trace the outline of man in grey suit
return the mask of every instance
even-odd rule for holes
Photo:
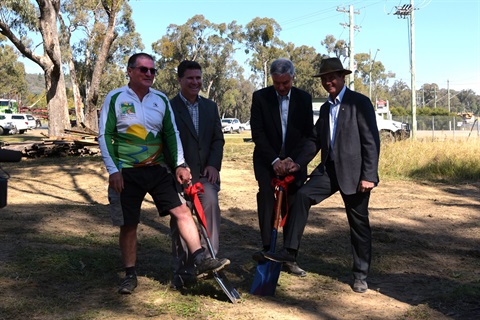
[[[310,178],[298,192],[290,214],[290,219],[284,229],[285,233],[284,247],[288,249],[298,249],[311,206],[319,203],[339,191],[343,199],[350,228],[350,233],[353,256],[353,273],[354,279],[352,287],[355,292],[362,293],[368,290],[367,277],[371,260],[371,231],[369,220],[368,206],[371,191],[379,182],[378,167],[380,144],[374,108],[369,98],[345,87],[345,76],[352,72],[343,68],[341,61],[337,58],[322,59],[319,73],[315,76],[321,78],[322,85],[329,94],[328,101],[322,105],[319,116],[311,136],[302,153],[295,161],[290,162],[289,171],[293,172],[305,167],[321,149],[321,162],[313,171]],[[277,254],[265,254],[266,258],[276,261],[292,261],[293,257],[282,251]]]
[[[313,127],[312,98],[310,94],[293,86],[295,71],[293,63],[287,59],[281,58],[273,61],[270,67],[270,73],[273,85],[259,90],[253,93],[250,119],[252,139],[255,144],[253,159],[255,177],[258,183],[257,204],[258,216],[263,250],[254,253],[253,259],[259,261],[264,259],[263,254],[269,251],[273,224],[274,198],[274,188],[272,184],[272,178],[283,177],[289,173],[285,170],[287,162],[293,159],[295,161],[301,152],[303,143],[308,137]],[[305,166],[295,173],[295,181],[288,186],[288,204],[292,203],[296,190],[305,182],[307,175],[307,170]],[[284,270],[292,274],[302,277],[306,276],[306,272],[300,268],[295,260],[283,263]],[[296,250],[291,252],[294,256]]]
[[[180,63],[177,69],[178,79],[181,89],[178,95],[170,100],[183,147],[185,160],[191,171],[193,184],[200,182],[204,188],[204,193],[198,193],[206,217],[208,230],[210,234],[210,239],[216,255],[219,249],[220,209],[218,201],[218,193],[220,189],[220,172],[223,156],[224,139],[217,104],[211,100],[200,96],[199,93],[202,87],[202,68],[197,62],[185,60]],[[193,265],[184,241],[179,234],[177,225],[174,219],[171,219],[172,247],[172,252],[174,260],[174,276],[172,287],[179,289],[195,279],[192,275]],[[202,238],[202,245],[206,248],[206,241]]]

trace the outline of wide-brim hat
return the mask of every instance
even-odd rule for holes
[[[352,73],[352,71],[350,70],[344,69],[342,64],[339,58],[324,58],[326,59],[322,59],[320,66],[320,70],[318,74],[314,75],[314,77],[320,77],[323,75],[336,72],[343,72],[345,76],[346,75]]]

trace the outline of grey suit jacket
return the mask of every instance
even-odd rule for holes
[[[199,179],[205,167],[210,166],[214,167],[220,172],[223,156],[224,138],[217,104],[211,100],[201,97],[199,99],[199,133],[196,132],[193,122],[186,106],[181,98],[178,94],[170,101],[173,110],[177,127],[180,133],[180,137],[183,145],[185,159],[190,168],[192,175],[192,182],[196,183]]]
[[[379,182],[378,171],[378,166],[380,147],[380,142],[374,107],[368,97],[347,88],[341,103],[338,115],[335,135],[334,154],[335,170],[340,190],[346,194],[356,194],[360,180],[372,181],[376,184]],[[320,149],[321,151],[321,162],[311,174],[324,174],[325,165],[330,147],[329,115],[330,105],[328,101],[321,106],[319,118],[316,123],[311,136],[297,162],[302,166],[306,166]]]

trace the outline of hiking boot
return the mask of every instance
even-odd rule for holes
[[[170,287],[171,288],[175,290],[181,290],[184,288],[192,287],[196,283],[197,279],[193,274],[185,273],[183,274],[174,274],[174,276],[171,284]]]
[[[119,288],[118,293],[123,294],[131,294],[137,286],[137,279],[136,275],[126,275],[121,284]]]
[[[221,270],[230,264],[230,260],[223,258],[216,259],[210,258],[204,258],[199,265],[195,265],[195,270],[196,278],[199,279],[207,277],[213,273]]]

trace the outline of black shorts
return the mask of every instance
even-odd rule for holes
[[[156,206],[160,216],[164,216],[168,215],[170,210],[179,206],[186,202],[177,191],[175,178],[164,166],[157,165],[155,166],[122,169],[122,173],[124,181],[124,189],[121,193],[121,202],[124,221],[124,225],[134,225],[140,222],[141,205],[147,193],[150,194]]]

